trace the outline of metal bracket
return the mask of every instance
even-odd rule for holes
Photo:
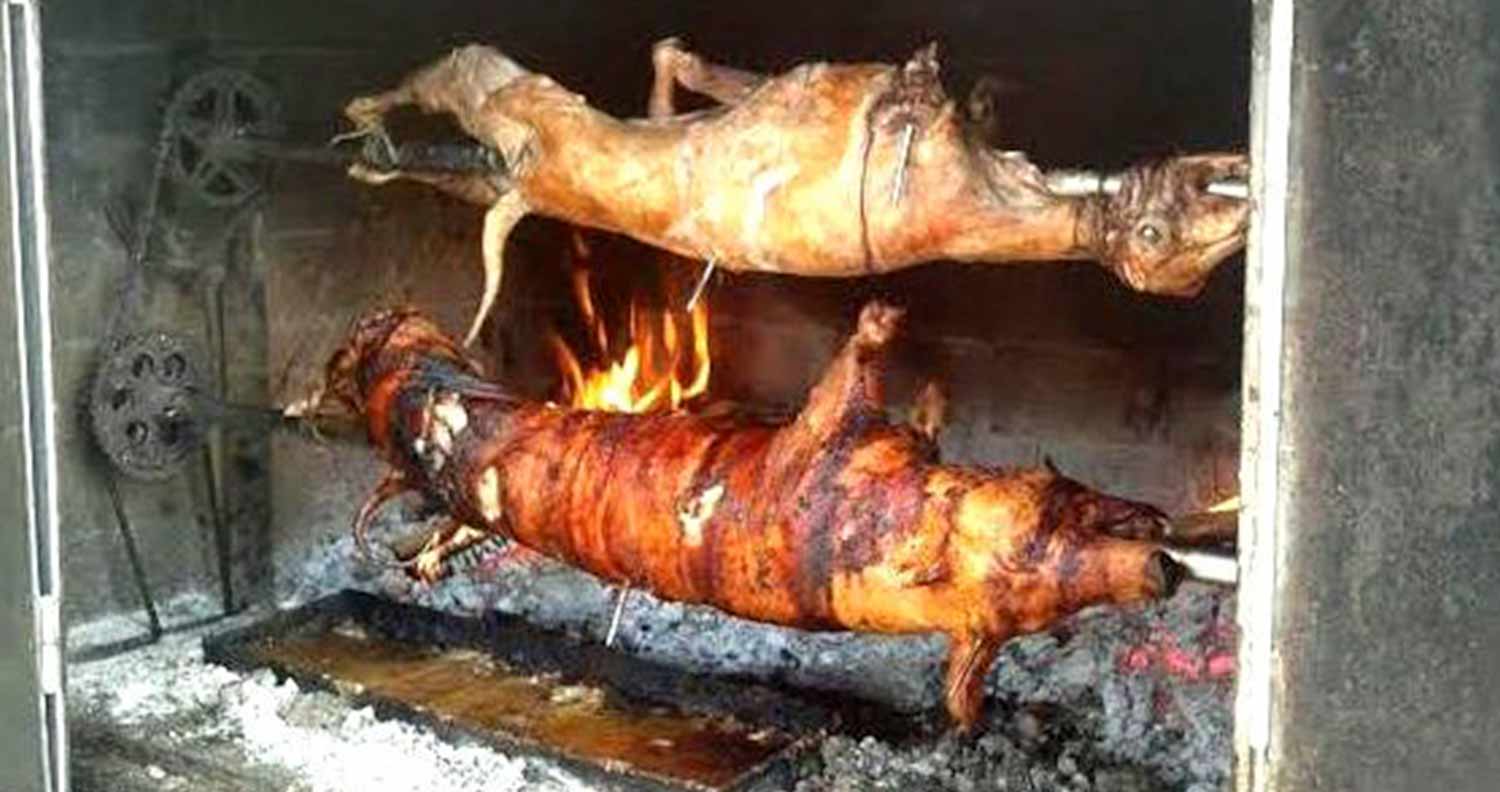
[[[264,189],[268,176],[263,162],[229,156],[222,149],[223,142],[242,136],[273,138],[280,136],[282,111],[279,98],[272,88],[249,73],[229,68],[214,68],[196,74],[179,87],[168,104],[164,117],[168,161],[173,178],[210,206],[227,207],[240,205]]]

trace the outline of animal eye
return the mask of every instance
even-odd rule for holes
[[[1164,238],[1164,234],[1161,228],[1153,222],[1145,222],[1138,226],[1136,230],[1137,236],[1146,244],[1154,246],[1160,244]]]

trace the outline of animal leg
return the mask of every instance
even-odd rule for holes
[[[841,430],[846,420],[856,414],[878,412],[884,405],[882,377],[887,346],[894,336],[904,310],[879,302],[871,302],[862,308],[855,331],[829,367],[821,380],[810,392],[807,403],[796,419],[797,430],[790,434],[818,446]]]
[[[392,161],[397,160],[397,150],[385,128],[384,116],[395,108],[412,102],[412,94],[405,84],[394,89],[376,94],[357,97],[345,105],[344,113],[353,125],[352,130],[335,135],[329,145],[335,145],[346,141],[373,138],[383,147],[385,155]]]
[[[480,572],[493,575],[498,573],[505,568],[524,569],[533,567],[546,560],[545,556],[512,540],[499,550],[486,556],[480,563],[478,568]]]
[[[348,167],[347,175],[358,181],[377,186],[399,180],[408,180],[426,184],[468,203],[492,207],[504,193],[492,180],[482,175],[470,173],[406,170],[381,170],[362,162],[355,162]]]
[[[418,70],[394,89],[353,99],[345,107],[345,115],[354,125],[356,131],[381,129],[384,116],[397,107],[413,103],[428,113],[446,112],[453,115],[468,134],[484,140],[486,127],[480,111],[491,94],[529,72],[492,47],[469,45],[454,50],[448,55]]]
[[[499,293],[503,268],[503,255],[505,243],[509,234],[519,220],[529,212],[530,208],[519,192],[512,191],[504,194],[492,205],[485,215],[482,236],[482,247],[484,274],[484,287],[479,307],[464,341],[465,346],[472,345],[487,317]]]
[[[396,469],[390,469],[362,504],[357,512],[353,527],[353,532],[357,547],[361,555],[368,557],[369,553],[367,534],[369,525],[382,505],[398,495],[412,488],[402,472]]]
[[[946,709],[961,731],[968,732],[976,725],[982,713],[984,680],[1002,642],[1000,636],[964,634],[951,636],[946,668],[944,698]]]
[[[399,566],[415,579],[431,584],[451,573],[453,569],[452,559],[482,545],[499,543],[499,547],[486,552],[481,548],[475,573],[494,574],[503,566],[525,567],[537,563],[544,557],[511,540],[459,523],[449,517],[436,525],[393,542],[389,547]]]
[[[934,381],[928,381],[917,394],[909,416],[909,424],[928,439],[935,442],[940,431],[945,422],[948,403],[947,398],[940,385]]]
[[[405,563],[408,572],[421,581],[430,585],[444,577],[447,572],[447,559],[479,543],[488,537],[486,533],[455,521],[448,521],[444,526],[430,535],[420,551]]]
[[[708,62],[698,55],[683,48],[682,41],[674,37],[658,41],[653,48],[653,85],[648,107],[649,118],[662,119],[675,115],[674,88],[679,85],[690,91],[704,95],[724,105],[737,105],[766,79],[763,75]]]

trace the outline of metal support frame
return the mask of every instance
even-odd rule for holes
[[[0,263],[9,278],[9,294],[0,304],[0,316],[7,320],[0,334],[8,349],[0,357],[0,402],[6,404],[0,426],[3,455],[18,461],[20,468],[0,494],[0,513],[8,517],[3,544],[6,550],[0,562],[7,565],[3,573],[7,622],[19,613],[30,616],[30,627],[6,624],[8,634],[24,637],[6,642],[0,653],[0,694],[7,717],[7,741],[0,748],[0,789],[64,792],[68,786],[63,670],[56,453],[56,403],[51,365],[51,306],[42,98],[40,25],[34,0],[7,0],[0,16],[0,37],[3,41],[5,135],[0,160],[3,168],[6,242]]]
[[[1277,571],[1281,563],[1278,504],[1281,451],[1281,384],[1287,243],[1289,141],[1291,134],[1291,64],[1294,30],[1294,0],[1255,0],[1252,47],[1251,140],[1250,193],[1254,203],[1246,256],[1245,335],[1242,384],[1241,483],[1242,508],[1239,534],[1238,675],[1235,702],[1235,787],[1238,792],[1261,792],[1267,789],[1273,757],[1271,741],[1273,710],[1275,612],[1277,600]]]

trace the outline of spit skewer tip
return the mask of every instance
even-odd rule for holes
[[[717,264],[717,259],[711,256],[707,261],[704,269],[694,289],[686,303],[685,310],[691,312],[705,291],[715,271]]]
[[[1189,579],[1232,586],[1236,585],[1238,577],[1237,558],[1231,554],[1198,549],[1188,549],[1169,547],[1162,547],[1163,552],[1186,569]]]
[[[611,647],[616,638],[627,599],[631,591],[630,587],[621,587],[617,596],[612,618],[603,644],[606,648]]]
[[[1119,175],[1106,175],[1090,171],[1058,171],[1047,174],[1047,188],[1056,195],[1075,197],[1100,194],[1113,195],[1119,191],[1122,181]],[[1250,196],[1248,183],[1241,180],[1226,179],[1212,182],[1205,187],[1205,191],[1212,195],[1241,200],[1248,200]]]

